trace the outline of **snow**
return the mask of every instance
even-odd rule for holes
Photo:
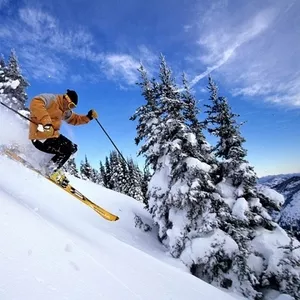
[[[159,119],[157,118],[153,118],[147,122],[147,126],[151,127],[149,126],[151,126],[159,123]]]
[[[231,237],[221,230],[217,229],[212,233],[200,238],[196,238],[192,240],[182,253],[181,258],[185,264],[190,265],[197,261],[198,258],[208,256],[213,250],[211,246],[212,244],[217,243],[223,242],[224,246],[222,248],[226,254],[231,258],[234,254],[234,253],[238,252],[238,245]]]
[[[204,171],[205,172],[209,172],[211,168],[211,166],[205,163],[198,160],[198,159],[191,157],[189,157],[185,159],[186,164],[187,162],[188,167],[193,167],[198,168]]]
[[[276,300],[293,300],[294,298],[290,296],[285,294],[282,294],[275,299]]]
[[[146,223],[151,223],[150,217],[140,203],[131,198],[112,191],[95,184],[70,176],[71,181],[75,186],[98,204],[119,215],[120,220],[116,222],[109,222],[98,216],[95,212],[42,177],[5,157],[0,156],[0,232],[1,236],[0,245],[0,300],[19,299],[79,299],[177,299],[214,297],[214,299],[232,299],[230,296],[191,275],[180,261],[167,256],[163,247],[157,240],[155,232],[144,232],[134,227],[134,215],[138,214]]]
[[[265,300],[295,300],[294,298],[286,294],[281,294],[277,291],[273,290],[269,290],[271,291],[266,292],[264,299]]]
[[[12,88],[15,89],[20,85],[20,81],[18,80],[13,80],[9,83]]]
[[[169,212],[169,219],[172,223],[173,224],[172,229],[168,229],[167,231],[167,235],[169,239],[169,245],[171,246],[175,245],[178,240],[178,236],[179,238],[182,234],[182,230],[184,227],[187,221],[187,217],[185,216],[183,211],[172,208],[171,208]]]
[[[248,210],[249,212],[249,207],[247,201],[246,202],[245,198],[238,198],[235,203],[232,209],[232,214],[238,218],[242,220],[247,220],[247,218],[245,214]]]
[[[251,241],[251,245],[257,252],[262,253],[266,264],[268,265],[266,272],[276,273],[278,269],[278,264],[280,260],[283,256],[282,253],[286,250],[279,247],[288,246],[289,244],[289,238],[286,232],[281,228],[278,225],[275,230],[271,231],[264,229],[259,230],[257,236]],[[300,260],[300,249],[297,249],[292,252],[296,259]],[[300,245],[299,241],[295,241],[294,246]]]
[[[168,185],[170,180],[171,168],[170,159],[169,155],[166,155],[159,159],[158,164],[162,166],[161,167],[151,178],[150,182],[149,183],[149,189],[157,189],[157,194],[160,195],[164,194],[168,189]]]
[[[277,207],[281,207],[283,205],[284,201],[284,196],[273,189],[272,189],[267,186],[261,185],[257,185],[257,190],[264,195],[272,200]]]
[[[240,185],[238,185],[240,186],[236,188],[235,193],[236,197],[238,197],[238,198],[243,196],[244,194],[244,185],[242,184]]]
[[[281,212],[281,217],[280,222],[286,226],[290,225],[294,225],[297,229],[298,228],[300,221],[300,191],[299,191],[293,195],[292,199],[293,200],[289,202]]]
[[[175,196],[179,194],[179,193],[184,194],[188,192],[189,188],[189,187],[183,180],[179,179],[173,184],[171,188],[170,193],[171,194]],[[195,187],[196,187],[196,183],[192,186]]]
[[[262,205],[259,198],[255,197],[256,198],[250,198],[249,202],[249,206],[252,208],[254,207],[258,207],[258,208],[262,207]]]
[[[129,299],[168,299],[177,300],[193,298],[202,299],[227,300],[240,297],[218,289],[191,275],[189,269],[196,259],[213,253],[212,243],[222,243],[226,255],[233,258],[239,247],[231,237],[219,229],[195,239],[189,243],[179,259],[172,258],[157,238],[157,228],[153,223],[150,215],[139,202],[129,197],[107,189],[93,183],[69,176],[72,184],[96,203],[119,216],[120,220],[116,222],[109,222],[103,219],[90,208],[55,186],[41,176],[19,164],[0,155],[0,276],[0,300],[75,299],[73,300],[94,299],[124,300]],[[0,151],[2,144],[17,145],[25,153],[28,160],[36,166],[48,161],[51,155],[42,153],[33,147],[28,138],[28,122],[14,115],[6,109],[0,108]],[[256,256],[249,257],[253,270],[259,275],[262,271],[262,259],[266,260],[270,269],[278,261],[276,252],[284,249],[274,250],[274,245],[286,245],[287,237],[278,228],[276,234],[261,230],[250,246],[263,251],[264,258]],[[171,169],[169,156],[165,155],[159,162],[163,165],[160,173],[156,172],[150,183],[153,188],[162,187],[155,192],[161,195],[167,191],[170,180]],[[167,232],[169,239],[176,241],[186,216],[174,209],[170,213],[170,217],[179,227]],[[228,199],[234,199],[235,191],[225,183],[220,183],[218,187]],[[152,230],[147,232],[135,227],[135,215],[140,217],[142,222],[151,226]],[[187,164],[208,170],[207,165],[191,160]],[[238,199],[235,209],[239,212],[246,211],[242,201]],[[179,183],[174,191],[187,188]],[[206,218],[215,219],[214,214],[208,212]],[[295,249],[296,257],[300,259],[299,251]],[[288,298],[278,298],[278,300],[291,300]]]
[[[20,81],[18,79],[16,80],[9,80],[8,82],[0,83],[0,88],[5,88],[9,86],[13,89],[15,89],[20,85]]]
[[[263,262],[263,258],[260,257],[253,254],[250,254],[248,258],[248,264],[250,268],[254,271],[257,277],[259,277],[262,273],[264,269]]]
[[[28,139],[28,125],[29,121],[26,121],[19,116],[15,114],[11,111],[0,105],[0,149],[2,144],[11,145],[18,145],[18,148],[27,156],[29,161],[35,166],[39,166],[39,164],[50,159],[52,155],[36,151],[36,149]],[[0,101],[4,100],[0,94]],[[20,111],[24,115],[24,111]]]
[[[224,202],[231,208],[232,208],[235,202],[235,191],[236,189],[230,184],[228,182],[224,181],[225,182],[221,182],[216,185],[216,188],[219,194],[222,195]]]
[[[208,297],[225,300],[234,299],[230,295],[206,283],[192,275],[184,264],[166,254],[166,250],[157,238],[157,230],[150,216],[141,203],[129,197],[107,189],[91,182],[82,180],[69,175],[72,184],[97,204],[119,216],[120,220],[116,222],[106,221],[91,209],[41,176],[0,154],[0,267],[0,300],[42,299],[44,300],[63,299],[81,300],[86,299],[94,300],[105,299],[115,300],[138,299],[169,299],[176,300],[190,298],[204,298]],[[28,159],[37,166],[52,157],[35,149],[28,139],[28,124],[5,109],[0,108],[0,146],[4,144],[14,145],[18,143],[19,149],[25,152]],[[147,232],[135,227],[135,218],[137,214],[144,223],[151,226],[152,230]],[[152,182],[155,186],[155,180],[164,180],[168,173],[163,173]],[[163,163],[168,166],[168,156]]]
[[[198,142],[194,133],[190,133],[186,134],[186,137],[188,141],[189,141],[192,146],[194,146],[198,144]]]
[[[279,296],[274,300],[293,300],[293,297],[290,296],[285,294],[283,294]]]

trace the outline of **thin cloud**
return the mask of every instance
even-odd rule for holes
[[[5,7],[9,4],[9,0],[0,0],[0,9]]]
[[[144,65],[150,75],[154,73],[154,67],[156,64],[158,59],[144,44],[139,47],[139,52],[135,56],[138,58],[134,58],[132,55],[122,54],[110,54],[106,55],[104,64],[103,65],[103,70],[108,77],[109,78],[114,80],[118,80],[122,77],[128,84],[133,85],[137,82],[139,78],[139,74],[137,70],[142,62],[143,66]]]
[[[74,83],[83,82],[84,80],[83,76],[79,74],[72,74],[70,78],[72,83]]]
[[[134,59],[130,56],[129,55],[125,55],[109,54],[111,55],[107,55],[105,59],[106,61],[104,65],[104,70],[109,78],[114,79],[112,78],[117,78],[121,77],[126,78],[126,79],[129,84],[133,84],[137,81],[138,77],[137,70],[139,66],[139,62]]]
[[[212,32],[207,36],[199,40],[198,43],[201,47],[201,48],[206,50],[208,54],[200,56],[200,59],[203,64],[214,64],[211,66],[207,67],[206,71],[197,76],[192,80],[191,85],[195,85],[198,81],[205,77],[210,73],[215,70],[219,68],[229,61],[236,53],[241,46],[250,41],[263,32],[271,25],[275,15],[274,10],[270,9],[259,13],[252,19],[241,26],[238,32],[227,33],[227,30],[217,32]]]
[[[200,55],[196,58],[206,70],[192,79],[192,86],[214,71],[228,84],[236,87],[232,91],[233,96],[259,97],[269,102],[286,105],[300,106],[300,77],[298,71],[300,67],[300,45],[298,41],[298,34],[295,26],[300,20],[298,12],[300,8],[299,2],[278,1],[267,8],[268,2],[263,3],[265,7],[261,8],[258,0],[248,5],[241,5],[233,8],[229,6],[229,2],[221,2],[205,13],[205,19],[201,19],[199,32],[201,37],[197,42]]]
[[[56,56],[49,53],[45,59],[45,54],[40,52],[39,50],[33,47],[27,47],[22,50],[22,57],[21,55],[22,60],[26,61],[25,71],[30,72],[30,76],[35,79],[37,79],[45,81],[49,81],[60,82],[66,78],[67,68],[63,61]]]
[[[10,38],[12,37],[11,30],[8,30],[10,29],[4,27],[0,27],[0,38]]]
[[[43,79],[50,78],[54,80],[62,80],[66,78],[66,74],[69,68],[64,58],[81,60],[90,64],[89,69],[94,74],[89,74],[85,76],[93,79],[93,81],[99,79],[99,69],[109,79],[120,80],[125,84],[131,85],[136,83],[138,73],[137,70],[140,60],[145,62],[147,66],[151,66],[152,62],[155,60],[154,56],[148,48],[143,45],[139,46],[135,54],[118,54],[112,53],[106,54],[97,48],[97,44],[92,34],[85,29],[81,27],[70,30],[63,29],[58,19],[46,12],[39,9],[31,8],[23,8],[18,11],[17,18],[4,21],[2,24],[0,19],[0,42],[2,38],[7,45],[18,48],[18,54],[21,59],[25,70],[34,78],[39,78]],[[75,82],[83,79],[83,75],[79,76],[74,76],[70,79]]]
[[[62,30],[57,20],[52,16],[40,10],[28,8],[24,8],[19,11],[20,22],[14,22],[19,33],[17,36],[18,40],[23,43],[37,44],[45,48],[66,54],[73,56],[71,57],[81,58],[96,62],[100,61],[102,57],[102,54],[92,50],[94,43],[93,36],[83,28],[78,28],[75,30]]]

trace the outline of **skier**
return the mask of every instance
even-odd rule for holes
[[[30,122],[29,133],[29,138],[34,146],[40,151],[54,155],[47,165],[45,167],[44,173],[52,180],[62,185],[66,185],[68,181],[62,171],[60,170],[65,163],[77,150],[77,145],[73,143],[67,138],[59,132],[60,127],[63,120],[72,125],[79,125],[87,123],[98,116],[96,111],[92,109],[85,115],[81,115],[77,114],[72,111],[78,104],[78,96],[76,92],[72,90],[67,90],[66,94],[41,94],[36,96],[31,100],[30,107],[30,115],[32,122]]]

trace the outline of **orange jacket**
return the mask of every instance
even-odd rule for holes
[[[65,108],[64,102],[63,95],[46,94],[42,94],[33,98],[30,104],[30,115],[31,119],[34,123],[30,122],[29,133],[29,139],[33,140],[36,139],[40,140],[48,138],[55,138],[60,135],[59,130],[61,126],[62,120],[63,120],[72,125],[79,125],[88,123],[90,120],[87,116],[83,115],[79,115],[73,112],[67,108]],[[49,137],[43,132],[37,130],[39,124],[44,125],[48,124],[52,124],[54,131],[53,136]]]

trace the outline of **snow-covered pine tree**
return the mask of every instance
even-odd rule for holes
[[[149,210],[155,222],[159,228],[159,238],[168,248],[173,257],[180,257],[192,248],[191,241],[203,237],[203,241],[212,236],[214,231],[217,226],[216,211],[218,207],[220,198],[215,192],[215,188],[209,174],[211,167],[208,163],[209,158],[202,154],[195,134],[187,124],[183,113],[185,104],[172,76],[171,70],[167,65],[165,59],[161,56],[160,73],[160,82],[158,86],[159,96],[156,100],[155,113],[155,122],[151,122],[151,116],[154,114],[150,107],[144,110],[140,108],[138,116],[147,130],[138,131],[145,143],[141,149],[141,153],[145,155],[146,161],[152,168],[154,173],[150,181],[148,190],[149,200]],[[225,243],[222,239],[214,249],[215,253],[221,252]],[[203,258],[203,263],[208,261],[203,252],[203,257],[198,254],[195,259],[198,263]],[[211,263],[213,269],[218,263],[212,254]],[[143,89],[146,85],[144,77],[142,77],[144,84],[140,84]]]
[[[126,173],[124,189],[124,193],[129,196],[137,200],[138,201],[143,202],[144,200],[142,189],[142,174],[138,167],[134,162],[132,158],[128,159],[127,160],[128,168],[127,166],[128,171]]]
[[[5,66],[5,62],[4,55],[2,54],[0,54],[0,70],[4,68]]]
[[[149,184],[150,191],[149,206],[150,211],[160,227],[160,236],[161,240],[167,242],[171,254],[175,257],[180,257],[189,241],[197,236],[209,234],[217,227],[216,213],[219,198],[214,194],[215,188],[209,174],[212,168],[209,164],[209,153],[201,148],[195,134],[191,129],[191,127],[186,125],[186,119],[184,113],[186,103],[182,101],[182,96],[179,91],[172,76],[171,70],[167,65],[164,57],[161,57],[160,72],[160,95],[162,111],[163,112],[161,124],[161,143],[154,146],[160,150],[159,169],[156,170]],[[205,142],[204,136],[199,132],[199,136],[202,135],[201,141]]]
[[[118,159],[116,151],[111,151],[109,157],[110,175],[111,173],[110,182],[113,190],[118,191],[119,191],[118,179],[118,175],[119,167]]]
[[[127,175],[129,170],[128,169],[127,161],[124,160],[122,156],[118,154],[118,158],[121,166],[121,170],[123,170],[123,172],[121,178],[122,186],[122,190],[121,192],[125,194],[126,194],[126,183],[127,185],[126,178],[128,177]]]
[[[226,98],[218,96],[218,89],[210,75],[208,88],[210,92],[210,100],[213,105],[205,105],[208,109],[207,113],[208,115],[205,123],[209,125],[208,130],[210,133],[218,138],[217,144],[214,149],[216,156],[221,159],[219,170],[219,180],[221,181],[225,178],[232,178],[234,186],[239,186],[243,181],[244,188],[247,189],[247,183],[249,180],[249,187],[256,185],[257,178],[253,169],[246,160],[247,151],[242,147],[245,140],[241,135],[239,129],[240,125],[236,123],[236,119],[239,115],[232,113]],[[245,172],[240,166],[242,166],[246,168]],[[248,192],[251,194],[251,187]]]
[[[153,149],[153,145],[157,143],[159,136],[158,136],[160,124],[160,120],[161,112],[160,108],[158,104],[159,100],[159,86],[155,79],[149,80],[147,73],[142,64],[138,70],[140,74],[141,78],[141,82],[137,83],[140,87],[142,91],[142,95],[147,103],[138,108],[130,120],[138,120],[137,131],[137,135],[134,142],[138,145],[144,140],[144,144],[142,145],[138,155],[145,154],[147,159],[146,160],[146,165],[152,165],[155,170],[159,156],[159,153]]]
[[[4,96],[0,99],[11,106],[10,100],[9,102],[8,99],[5,95],[5,91],[9,82],[9,80],[7,76],[6,77],[7,69],[4,58],[3,54],[1,54],[0,59],[0,95]]]
[[[197,102],[195,97],[191,92],[185,73],[183,73],[182,78],[183,88],[181,94],[182,101],[184,102],[183,113],[184,119],[185,117],[186,122],[191,129],[192,131],[195,135],[200,146],[201,145],[207,142],[204,136],[203,132],[204,126],[200,122],[198,119],[198,115],[200,111],[199,107],[197,106]]]
[[[63,168],[64,168],[65,171],[74,176],[78,178],[80,178],[78,170],[76,165],[75,158],[73,157],[71,157],[66,163]]]
[[[105,182],[106,176],[105,172],[105,168],[102,162],[100,160],[99,165],[99,184],[105,187],[107,187],[107,183]]]
[[[26,89],[29,85],[26,79],[22,75],[16,54],[14,50],[12,50],[9,59],[6,69],[5,75],[10,83],[4,90],[4,94],[7,95],[10,100],[12,107],[19,110],[22,109],[22,110],[26,109],[25,104],[28,98],[26,91]]]
[[[109,158],[106,155],[105,162],[105,175],[104,179],[105,187],[110,188],[108,189],[112,189],[114,188],[113,183],[111,180],[112,173],[111,169],[110,162]]]
[[[242,147],[245,140],[242,136],[236,120],[237,115],[233,113],[225,97],[218,96],[218,88],[210,76],[209,78],[210,100],[212,104],[206,106],[208,115],[206,122],[209,132],[216,136],[218,140],[214,152],[220,160],[219,164],[217,189],[221,195],[223,200],[222,211],[217,213],[219,228],[228,235],[236,245],[235,254],[222,277],[227,280],[221,282],[214,274],[209,281],[218,282],[222,285],[226,282],[226,287],[232,287],[240,291],[250,299],[258,299],[263,297],[261,293],[262,288],[272,288],[287,293],[296,298],[300,296],[300,286],[294,289],[291,288],[292,282],[300,277],[300,269],[294,269],[296,260],[300,257],[300,251],[296,249],[288,257],[278,246],[287,244],[292,240],[283,229],[273,222],[266,209],[270,207],[279,209],[283,199],[274,191],[268,188],[257,188],[257,178],[253,168],[246,159],[247,151]],[[283,269],[280,264],[284,260],[287,267]],[[200,277],[207,273],[200,272]],[[268,256],[271,251],[273,257]],[[292,255],[293,259],[289,259]]]
[[[212,152],[212,147],[207,141],[204,135],[203,131],[205,128],[205,124],[199,121],[198,116],[200,113],[200,109],[197,104],[198,104],[196,98],[192,93],[189,86],[185,73],[183,73],[182,78],[183,90],[182,88],[181,95],[182,100],[184,103],[183,114],[186,123],[190,128],[196,137],[198,144],[199,149],[198,153],[202,156],[198,158],[202,161],[206,161],[212,168],[210,172],[211,176],[214,176],[217,169],[217,161],[215,156]]]
[[[92,172],[92,168],[87,158],[87,156],[85,156],[85,160],[83,161],[81,161],[80,170],[80,174],[82,178],[82,179],[87,180],[91,180]]]
[[[124,166],[122,159],[120,156],[117,152],[113,150],[110,154],[110,164],[111,176],[110,181],[112,185],[114,190],[118,192],[124,193],[125,189],[126,179],[126,173],[127,171],[126,166],[126,162]]]
[[[100,184],[101,180],[100,178],[100,174],[99,171],[93,168],[92,167],[90,180],[95,183],[98,184]]]
[[[148,185],[152,175],[151,174],[149,170],[149,167],[144,167],[142,178],[142,182],[141,187],[143,195],[144,203],[146,206],[147,209],[148,207]]]

